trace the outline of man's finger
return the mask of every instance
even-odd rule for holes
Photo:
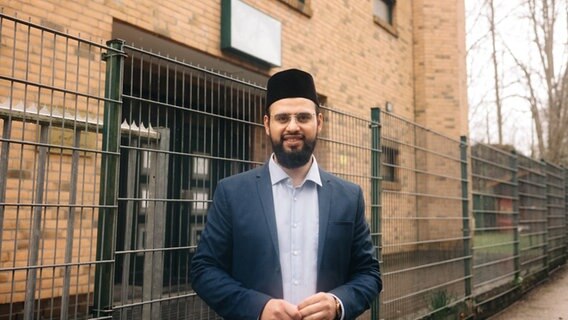
[[[315,319],[331,319],[335,318],[335,303],[334,298],[330,295],[326,293],[318,293],[307,298],[298,305],[298,308],[303,318],[308,320],[312,318]]]
[[[285,302],[284,305],[284,311],[291,319],[296,320],[302,320],[302,315],[298,309],[298,307],[292,304]]]

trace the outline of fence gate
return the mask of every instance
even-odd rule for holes
[[[125,52],[121,99],[122,105],[119,122],[125,127],[120,136],[120,170],[118,182],[118,216],[116,222],[116,241],[113,248],[107,249],[115,253],[114,276],[101,281],[114,284],[108,291],[112,299],[113,317],[119,319],[213,319],[217,317],[192,291],[189,276],[190,261],[206,221],[206,213],[217,182],[223,178],[249,169],[264,162],[270,150],[266,143],[262,123],[264,92],[262,87],[243,82],[172,59],[125,45],[121,48]]]

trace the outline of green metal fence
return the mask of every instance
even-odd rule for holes
[[[567,237],[566,230],[566,217],[565,192],[565,171],[563,168],[550,163],[546,163],[547,185],[547,206],[548,210],[547,241],[548,266],[550,271],[552,271],[560,266],[565,264],[567,256],[566,249],[566,241]]]
[[[0,122],[3,131],[0,140],[0,319],[90,319],[218,319],[193,291],[189,279],[189,263],[207,219],[207,210],[218,180],[265,163],[271,149],[263,129],[264,87],[117,41],[104,44],[88,41],[0,13]],[[377,302],[361,319],[437,319],[447,317],[484,318],[548,277],[549,272],[566,263],[567,226],[566,222],[567,170],[491,146],[452,139],[374,107],[363,118],[323,106],[325,122],[316,153],[319,165],[335,174],[361,185],[365,193],[367,215],[383,274],[384,290]]]
[[[476,144],[471,147],[473,215],[475,224],[473,240],[473,266],[474,294],[476,298],[476,305],[482,307],[496,297],[503,295],[515,288],[519,270],[519,245],[517,228],[519,219],[518,202],[518,189],[516,156],[511,153],[488,145]]]
[[[99,201],[100,177],[113,177],[110,171],[101,167],[102,159],[117,158],[108,141],[102,141],[104,128],[103,105],[113,106],[116,102],[105,93],[106,65],[102,55],[110,56],[121,53],[104,45],[45,28],[16,18],[0,14],[0,121],[2,128],[0,164],[0,319],[65,319],[90,317],[89,307],[94,303],[94,271],[97,265],[105,263],[96,253],[97,243],[97,222],[100,211],[115,210],[114,204]],[[110,237],[98,242],[112,241]]]
[[[217,182],[224,177],[246,170],[263,163],[269,153],[262,124],[263,91],[260,87],[124,44],[124,79],[122,83],[122,116],[118,122],[136,127],[140,134],[122,136],[120,142],[121,169],[118,179],[118,208],[121,213],[118,218],[114,268],[122,272],[106,280],[111,284],[112,305],[106,308],[112,311],[115,318],[124,319],[138,318],[151,319],[213,319],[218,317],[193,293],[189,279],[189,264],[206,221],[206,213]]]
[[[546,238],[547,230],[547,223],[546,170],[546,166],[544,162],[535,160],[519,154],[518,159],[519,207],[519,226],[518,224],[520,255],[520,274],[525,288],[531,287],[543,280],[547,274],[547,252],[546,254],[547,242]]]
[[[482,318],[492,314],[547,278],[549,273],[566,263],[566,217],[567,213],[565,201],[566,170],[561,167],[519,155],[506,148],[477,144],[471,147],[473,212],[475,223],[474,243],[473,247],[474,257],[474,290],[476,314]]]
[[[382,245],[384,291],[382,295],[381,319],[413,319],[425,317],[444,317],[450,314],[460,314],[464,317],[470,316],[471,280],[471,264],[468,205],[467,188],[467,173],[466,142],[451,139],[389,113],[383,113],[381,117],[381,153]]]

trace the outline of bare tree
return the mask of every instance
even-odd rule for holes
[[[502,112],[503,114],[502,106],[501,91],[500,93],[501,86],[499,80],[499,65],[497,57],[497,53],[496,38],[497,37],[495,15],[495,5],[494,0],[486,0],[487,2],[489,12],[488,17],[491,39],[491,43],[492,47],[491,56],[493,65],[494,77],[494,82],[495,102],[497,117],[498,139],[498,144],[503,145],[503,121]]]
[[[562,51],[560,65],[556,65],[555,46],[559,44],[566,46],[568,42],[567,32],[559,32],[565,39],[554,39],[560,10],[568,11],[566,0],[525,0],[524,4],[528,10],[526,17],[531,29],[532,42],[536,50],[538,63],[531,63],[521,58],[524,53],[509,51],[522,73],[526,90],[526,99],[529,103],[532,116],[534,122],[540,156],[551,162],[568,164],[568,71],[566,65],[567,61],[566,50]]]
[[[490,127],[494,127],[495,143],[504,144],[503,140],[510,141],[512,132],[523,133],[526,143],[531,143],[531,151],[536,151],[536,156],[555,163],[568,164],[568,0],[466,0],[469,4],[468,19],[470,27],[467,34],[471,44],[467,51],[470,68],[468,75],[468,85],[476,89],[475,95],[470,95],[470,117],[478,126],[472,126],[481,134],[481,129],[486,128],[485,134],[489,139]],[[509,116],[524,108],[528,106],[532,124],[529,128],[522,118],[515,121]],[[527,41],[526,45],[522,45],[524,37]],[[517,147],[527,150],[526,145]],[[487,67],[491,68],[493,73],[488,72]],[[492,80],[488,80],[488,76],[493,76]]]
[[[491,0],[485,0],[481,2],[470,0],[470,8],[467,13],[470,27],[467,31],[467,35],[472,41],[467,50],[468,62],[473,64],[469,66],[468,75],[468,86],[476,86],[475,82],[480,81],[482,87],[487,81],[485,76],[487,72],[486,68],[478,66],[481,65],[491,65],[493,73],[493,85],[487,88],[481,92],[477,92],[477,97],[470,97],[470,114],[471,118],[480,118],[478,114],[480,109],[485,113],[484,125],[485,129],[486,143],[493,143],[504,144],[503,127],[504,123],[503,116],[504,112],[503,108],[504,102],[503,91],[505,90],[501,72],[502,66],[502,61],[498,47],[500,40],[498,26],[509,18],[509,12],[504,12],[498,20],[496,17],[496,6],[499,1]],[[496,125],[498,135],[496,139],[492,139],[490,128]],[[487,52],[489,52],[486,62],[484,62]],[[478,65],[476,69],[473,65]]]

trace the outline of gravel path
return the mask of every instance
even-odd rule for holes
[[[490,318],[492,320],[568,320],[568,266],[564,266],[550,275],[550,279],[529,292],[518,301],[500,313]]]

